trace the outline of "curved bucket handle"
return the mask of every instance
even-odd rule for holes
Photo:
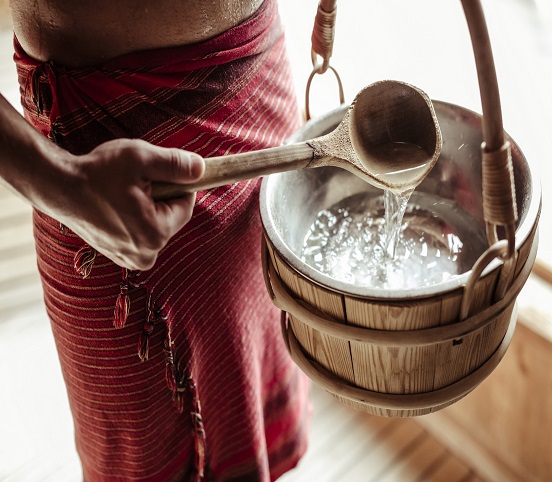
[[[480,0],[461,0],[468,26],[474,54],[483,113],[482,126],[483,142],[481,147],[482,153],[483,209],[486,231],[489,247],[475,264],[481,269],[473,269],[466,286],[461,307],[461,318],[469,316],[472,289],[483,270],[495,257],[499,257],[504,261],[494,296],[494,301],[501,299],[514,278],[517,259],[515,244],[515,231],[518,218],[510,143],[505,140],[499,91],[491,44]],[[497,230],[500,225],[504,229],[506,244],[500,241]]]
[[[470,35],[476,66],[483,114],[482,125],[483,142],[481,147],[482,155],[483,210],[489,249],[481,255],[477,270],[473,270],[468,285],[474,285],[486,266],[498,255],[504,262],[494,298],[501,299],[511,282],[516,263],[515,231],[518,218],[510,143],[505,140],[499,91],[491,45],[483,10],[479,0],[461,0]],[[314,68],[311,78],[316,73],[325,73],[328,69],[335,36],[335,23],[337,8],[337,0],[320,0],[312,35],[312,56]],[[470,289],[463,299],[465,317],[469,316]],[[494,246],[500,242],[498,231],[501,226],[507,244],[504,250],[504,243]],[[317,56],[322,57],[322,63],[317,62]],[[307,113],[308,111],[308,91],[307,87]]]

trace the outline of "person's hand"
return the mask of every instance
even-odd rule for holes
[[[64,224],[78,235],[88,244],[122,267],[134,270],[146,270],[152,267],[159,252],[173,235],[190,220],[195,200],[193,193],[172,201],[156,202],[152,197],[152,181],[184,183],[196,180],[204,174],[204,164],[201,156],[181,150],[157,147],[140,140],[120,139],[103,143],[87,155],[75,156],[60,148],[34,130],[0,94],[0,179],[38,209]]]
[[[78,235],[88,244],[120,266],[135,270],[146,270],[152,267],[159,252],[174,234],[190,220],[195,202],[195,194],[188,194],[178,199],[157,202],[151,197],[152,182],[159,181],[179,183],[191,182],[201,177],[204,171],[203,159],[196,154],[178,149],[161,148],[140,140],[119,139],[102,144],[88,154],[81,156],[71,156],[63,150],[54,162],[56,169],[45,171],[41,200],[37,207],[61,222]]]

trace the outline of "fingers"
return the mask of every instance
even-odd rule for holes
[[[156,228],[153,230],[151,224],[148,228],[149,235],[146,243],[139,245],[139,249],[133,251],[120,259],[110,258],[119,265],[135,270],[145,271],[151,269],[154,265],[158,255],[161,250],[174,235],[191,219],[196,197],[195,193],[189,193],[180,198],[169,201],[164,201],[155,203],[156,219]],[[152,232],[158,233],[156,235],[152,245]],[[133,247],[136,247],[136,239],[134,239]]]
[[[195,193],[189,193],[181,197],[168,201],[157,202],[155,205],[157,214],[157,218],[160,224],[164,225],[168,231],[169,238],[175,234],[191,219],[196,197]]]
[[[180,149],[151,146],[150,156],[147,160],[144,171],[145,176],[152,181],[158,181],[180,183],[192,182],[198,179],[203,175],[205,167],[203,158],[197,154]]]
[[[178,183],[183,183],[195,181],[203,175],[205,168],[203,158],[195,153],[175,148],[163,148],[151,145],[151,156],[145,166],[144,175],[151,181],[158,181]],[[154,202],[158,225],[164,227],[163,231],[168,234],[168,239],[176,233],[191,219],[196,197],[195,193],[189,193],[172,200]]]
[[[196,197],[194,193],[185,194],[174,200],[156,202],[151,195],[151,187],[153,182],[169,182],[182,184],[195,181],[203,175],[205,166],[202,157],[194,153],[174,148],[162,148],[137,139],[118,139],[103,144],[94,150],[90,164],[103,174],[97,178],[101,182],[86,184],[96,188],[91,191],[94,206],[98,199],[112,207],[113,215],[98,219],[94,214],[89,222],[99,232],[104,233],[103,239],[93,239],[89,244],[120,265],[132,269],[147,270],[153,266],[160,251],[173,236],[191,219]],[[106,248],[105,233],[109,241]]]

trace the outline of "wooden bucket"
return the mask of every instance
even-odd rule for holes
[[[443,408],[464,397],[491,373],[505,354],[512,337],[516,321],[515,301],[533,266],[537,248],[537,227],[540,210],[540,189],[525,158],[514,141],[503,132],[496,78],[485,22],[478,1],[464,1],[464,7],[474,48],[483,106],[483,116],[453,104],[434,102],[444,141],[442,154],[435,167],[417,190],[430,195],[437,193],[474,217],[487,237],[489,246],[467,272],[447,282],[420,289],[388,291],[351,285],[331,279],[305,264],[299,257],[303,239],[316,213],[343,198],[368,187],[348,172],[334,168],[309,169],[273,175],[264,179],[261,191],[261,215],[264,229],[263,264],[267,289],[275,305],[282,309],[282,325],[284,340],[292,358],[310,378],[347,405],[377,415],[405,417],[427,414]],[[342,107],[308,123],[289,141],[294,142],[312,138],[330,131],[339,123],[348,107]],[[463,178],[462,188],[458,188],[458,176]]]

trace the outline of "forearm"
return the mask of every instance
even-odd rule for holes
[[[58,183],[63,181],[63,170],[68,167],[66,159],[70,157],[69,153],[59,148],[35,130],[10,104],[4,97],[0,94],[0,178],[7,184],[37,208],[44,210],[49,202],[45,193],[55,176]]]

